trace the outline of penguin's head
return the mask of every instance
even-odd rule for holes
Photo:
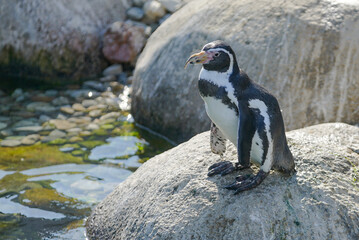
[[[201,52],[193,54],[189,58],[186,62],[185,67],[186,68],[188,64],[203,64],[203,68],[209,71],[226,72],[228,71],[230,67],[236,64],[236,58],[234,52],[230,46],[222,41],[219,40],[208,43],[203,47]]]

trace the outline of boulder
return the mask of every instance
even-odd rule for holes
[[[53,1],[43,1],[39,0],[25,1],[16,0],[14,1],[0,0],[0,72],[11,75],[20,75],[28,77],[35,77],[50,81],[60,78],[75,80],[81,78],[94,76],[100,73],[106,67],[107,63],[101,53],[101,30],[114,21],[126,19],[126,9],[130,7],[130,0],[111,0],[104,2],[100,0],[86,1],[88,0],[72,1],[63,0]]]
[[[189,2],[165,21],[151,36],[137,62],[133,82],[133,90],[132,113],[136,121],[179,142],[187,139],[195,134],[209,129],[209,120],[206,114],[203,102],[198,94],[197,83],[200,67],[196,66],[183,69],[184,63],[191,54],[200,50],[205,43],[220,39],[224,40],[230,44],[236,53],[239,65],[252,79],[272,92],[279,100],[283,113],[285,124],[289,130],[324,122],[340,121],[350,123],[358,123],[359,115],[359,77],[358,56],[359,46],[359,4],[354,1],[318,1],[314,0],[284,1],[258,0],[255,4],[249,0],[238,1],[224,0],[220,4],[215,0],[199,0]]]
[[[145,33],[143,28],[125,22],[121,22],[117,21],[112,24],[106,31],[103,38],[103,47],[102,51],[106,59],[112,63],[130,63],[134,64],[138,54],[139,54],[146,42]]]
[[[292,131],[287,134],[290,148],[295,158],[297,172],[289,177],[274,171],[256,188],[236,195],[232,191],[224,189],[223,186],[233,182],[237,174],[233,174],[223,177],[207,177],[207,170],[210,165],[220,160],[219,156],[211,153],[209,145],[209,132],[205,132],[178,146],[149,160],[127,179],[123,182],[95,208],[87,221],[87,238],[92,239],[239,239],[355,239],[359,236],[359,176],[357,170],[359,163],[359,138],[359,128],[341,123],[323,124]],[[230,144],[224,156],[226,160],[236,161],[236,151],[234,146]],[[243,173],[252,173],[257,168],[253,167]]]

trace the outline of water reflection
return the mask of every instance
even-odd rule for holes
[[[15,202],[11,200],[17,197],[16,195],[10,197],[0,198],[0,212],[7,214],[21,213],[23,215],[30,218],[34,218],[55,219],[59,219],[67,217],[63,214],[39,209],[35,208],[31,208]]]
[[[117,137],[113,137],[109,138],[106,140],[109,144],[96,147],[92,150],[89,156],[89,160],[99,160],[107,158],[116,158],[130,155],[134,155],[143,145],[148,144],[145,140],[140,139],[134,136],[119,136]]]
[[[53,182],[50,185],[58,192],[66,196],[90,203],[95,203],[101,200],[114,189],[116,185],[126,179],[132,172],[128,170],[120,168],[115,168],[112,166],[89,164],[62,164],[64,165],[59,165],[27,170],[20,172],[24,174],[32,176],[39,175],[28,179],[28,181],[43,181],[45,180]]]

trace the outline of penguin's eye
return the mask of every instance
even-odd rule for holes
[[[218,52],[217,52],[213,55],[216,57],[217,57],[221,54]]]

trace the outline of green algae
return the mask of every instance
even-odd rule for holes
[[[105,124],[101,126],[101,128],[106,130],[110,130],[114,128],[115,128],[115,126],[111,124]]]
[[[62,145],[66,143],[67,143],[68,140],[61,138],[57,138],[59,139],[55,139],[47,143],[50,145]]]
[[[75,157],[70,154],[61,152],[57,146],[52,146],[45,144],[41,144],[37,145],[28,146],[10,147],[0,147],[0,169],[5,170],[15,170],[19,171],[27,169],[35,168],[66,163],[83,163],[83,160],[81,158]]]
[[[105,141],[93,140],[85,140],[87,141],[82,141],[78,143],[79,145],[88,149],[92,149],[96,147],[97,146],[102,145],[107,143]]]

